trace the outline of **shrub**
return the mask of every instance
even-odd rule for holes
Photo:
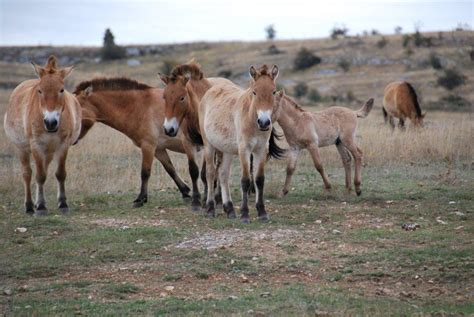
[[[438,56],[433,52],[432,52],[429,57],[429,61],[428,59],[429,64],[435,69],[438,70],[442,69],[442,65],[440,60]]]
[[[442,86],[448,90],[452,90],[459,86],[464,85],[466,80],[466,77],[455,69],[446,69],[442,75],[438,77],[437,81],[438,85]]]
[[[388,41],[383,35],[382,37],[379,41],[378,40],[376,44],[379,49],[380,47],[380,49],[385,47],[387,45]]]
[[[232,75],[232,71],[229,69],[226,69],[219,71],[218,75],[219,77],[230,78]]]
[[[296,57],[294,60],[294,69],[297,70],[305,70],[303,69],[309,68],[320,63],[321,62],[321,58],[315,55],[305,47],[301,48]]]
[[[104,36],[103,45],[102,49],[101,50],[101,58],[103,61],[114,60],[120,59],[125,57],[125,50],[121,47],[115,44],[114,37],[110,29],[106,29]]]
[[[346,37],[349,30],[345,27],[334,27],[331,31],[330,35],[333,40],[334,40],[340,37]]]
[[[268,52],[267,50],[268,55],[277,55],[282,53],[282,51],[277,48],[276,45],[273,44],[268,47]]]
[[[406,48],[409,44],[411,40],[411,36],[407,34],[405,34],[404,36],[403,34],[402,43],[403,47]]]
[[[303,82],[299,82],[301,83],[297,83],[294,88],[294,95],[298,98],[300,98],[306,95],[308,91],[308,86]]]
[[[380,32],[378,30],[374,29],[371,30],[371,35],[373,36],[380,35]]]
[[[165,59],[164,61],[163,59],[162,65],[160,69],[160,72],[163,74],[169,75],[174,67],[179,64],[177,61],[170,59]]]
[[[348,72],[350,68],[351,64],[349,61],[343,58],[339,60],[338,65],[344,72]]]
[[[322,101],[322,97],[317,89],[311,89],[308,94],[308,99],[313,102],[318,102]]]

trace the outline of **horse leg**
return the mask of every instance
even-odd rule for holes
[[[345,186],[348,192],[352,191],[351,190],[351,176],[352,178],[351,171],[351,156],[349,152],[341,142],[340,142],[336,144],[337,149],[341,157],[345,172]]]
[[[220,179],[217,177],[214,182],[214,186],[216,191],[215,196],[216,207],[223,204],[222,194],[221,189],[220,183]],[[223,153],[219,152],[216,152],[216,167],[217,175],[219,176],[219,171],[221,167],[223,158]]]
[[[324,186],[326,190],[330,190],[331,189],[331,185],[327,176],[324,171],[324,169],[322,165],[318,147],[316,143],[312,143],[308,148],[309,153],[310,152],[315,167],[320,174],[323,180]]]
[[[37,150],[33,150],[32,153],[35,161],[36,171],[36,181],[37,185],[36,196],[36,210],[35,215],[40,216],[47,215],[48,209],[47,211],[45,200],[43,187],[47,177],[47,170],[53,156],[49,154],[44,154]]]
[[[284,186],[281,193],[281,197],[285,196],[289,191],[289,187],[291,182],[292,177],[296,168],[298,158],[300,151],[300,150],[296,148],[293,148],[289,151],[288,156],[288,160],[286,172],[286,177],[285,181]]]
[[[255,181],[256,187],[256,207],[258,214],[258,219],[261,221],[268,221],[269,217],[265,209],[264,202],[264,197],[263,197],[265,177],[264,174],[264,170],[266,158],[266,152],[262,150],[262,153],[255,154],[254,157],[257,168]]]
[[[195,147],[190,144],[187,144],[183,143],[188,160],[189,173],[191,177],[192,183],[192,196],[191,207],[192,211],[200,211],[201,205],[201,199],[199,190],[198,186],[199,172],[199,168],[195,161],[196,153]]]
[[[20,153],[20,159],[22,167],[22,174],[24,182],[25,201],[25,205],[26,213],[30,214],[34,213],[34,207],[32,199],[31,187],[31,183],[32,171],[30,163],[30,155],[29,151],[21,150]]]
[[[249,217],[248,198],[249,191],[251,183],[250,176],[250,155],[249,151],[245,148],[239,148],[239,156],[241,167],[242,174],[241,179],[241,192],[242,196],[241,209],[241,221],[244,223],[249,223],[250,221]]]
[[[218,170],[219,176],[219,181],[221,189],[222,194],[223,208],[228,218],[236,218],[236,216],[233,204],[231,197],[229,185],[229,179],[231,167],[232,159],[232,154],[223,154],[222,160],[220,166]]]
[[[395,123],[394,118],[393,116],[389,115],[389,123],[391,127],[391,128],[393,132],[395,128]]]
[[[405,130],[405,122],[404,118],[400,117],[398,124],[399,129],[401,130]]]
[[[214,163],[215,155],[215,149],[211,145],[207,144],[205,147],[205,154],[204,152],[206,163],[206,174],[207,184],[209,184],[208,188],[206,204],[206,213],[207,217],[215,217],[215,199],[214,195],[215,191],[214,183],[216,171],[215,162]]]
[[[190,197],[189,193],[190,191],[189,187],[186,184],[179,176],[176,172],[176,171],[166,150],[164,149],[156,149],[155,152],[155,156],[159,161],[162,165],[167,173],[173,180],[181,193],[183,199],[186,199]]]
[[[207,183],[206,173],[206,163],[205,156],[202,161],[201,173],[200,174],[201,180],[204,186],[204,197],[208,198],[207,197],[208,189]],[[205,207],[205,206],[206,205],[202,206]]]
[[[133,207],[135,208],[142,207],[148,200],[148,182],[150,177],[153,160],[154,157],[155,147],[151,145],[146,144],[141,146],[142,154],[141,178],[141,187],[140,192],[137,198],[133,202]]]
[[[356,193],[359,197],[361,194],[361,172],[362,158],[363,154],[360,148],[356,145],[354,140],[352,139],[351,139],[344,142],[345,147],[350,151],[350,152],[354,158],[355,162],[355,173],[354,182]]]
[[[63,150],[58,154],[58,163],[56,173],[55,175],[58,182],[58,207],[61,212],[65,213],[69,211],[68,206],[66,200],[65,188],[66,170],[66,162],[68,151],[68,147],[65,146]]]
[[[388,120],[388,114],[384,107],[382,107],[383,115],[384,119],[384,123],[387,124]]]
[[[253,158],[253,154],[251,154],[250,157],[250,178],[251,178],[250,193],[255,194],[256,192],[255,184],[254,179],[254,170],[253,163],[254,159]]]

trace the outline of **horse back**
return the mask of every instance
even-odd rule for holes
[[[415,106],[415,102],[416,94],[414,94],[411,87],[408,83],[404,82],[391,82],[385,89],[384,94],[383,105],[385,110],[391,115],[398,118],[402,117],[411,117],[412,112],[416,111]]]

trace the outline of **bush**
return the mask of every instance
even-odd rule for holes
[[[407,34],[405,34],[404,36],[403,34],[402,43],[403,47],[406,48],[409,44],[411,40],[411,36]]]
[[[470,110],[471,106],[472,106],[470,102],[464,98],[458,95],[452,94],[443,97],[436,101],[432,101],[427,104],[427,108],[437,110],[461,111],[465,111]]]
[[[228,69],[225,69],[220,71],[219,70],[218,77],[230,78],[232,75],[232,71]]]
[[[106,29],[104,36],[103,45],[102,49],[101,50],[101,58],[103,61],[114,60],[120,59],[125,57],[125,50],[121,47],[115,44],[114,37],[110,29]]]
[[[435,69],[438,70],[442,69],[442,65],[440,60],[438,56],[433,52],[432,52],[429,57],[429,61],[428,59],[429,64]]]
[[[338,65],[344,72],[348,72],[350,68],[351,64],[349,61],[343,58],[339,60]]]
[[[270,45],[268,48],[268,52],[267,50],[268,55],[277,55],[282,53],[282,51],[277,48],[276,45]]]
[[[382,37],[379,41],[378,40],[376,44],[379,49],[380,47],[380,49],[385,47],[387,45],[388,41],[383,35]]]
[[[311,89],[308,94],[308,99],[313,102],[318,102],[322,101],[322,97],[317,89]]]
[[[303,70],[307,68],[309,68],[320,63],[321,62],[321,58],[315,55],[310,51],[306,48],[302,47],[304,48],[301,48],[296,57],[294,60],[294,70]]]
[[[301,83],[297,83],[294,88],[294,95],[298,98],[300,98],[306,95],[308,91],[308,86],[303,82],[299,82]]]
[[[170,59],[165,59],[164,61],[163,59],[162,65],[160,69],[160,71],[162,74],[169,75],[174,67],[179,64],[177,61]]]
[[[464,85],[466,80],[466,77],[455,69],[446,69],[442,75],[438,77],[437,81],[438,85],[442,86],[448,90],[452,90],[459,86]]]
[[[334,40],[340,37],[346,37],[349,30],[345,27],[334,27],[331,31],[330,35],[333,40]]]

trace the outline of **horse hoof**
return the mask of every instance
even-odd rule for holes
[[[258,220],[261,222],[266,222],[270,220],[270,216],[268,214],[265,214],[258,216]]]
[[[227,215],[227,218],[230,219],[234,219],[236,218],[236,214],[235,211],[231,211],[233,212],[229,212]]]
[[[25,207],[27,215],[28,214],[33,214],[34,212],[34,206],[32,202],[28,202],[30,203],[25,203]]]
[[[284,197],[288,194],[288,190],[282,190],[280,194],[279,193],[279,198],[283,198]]]
[[[360,196],[362,193],[363,192],[359,189],[357,190],[356,191],[357,196]]]
[[[133,208],[139,208],[143,206],[145,204],[141,201],[135,201],[137,202],[133,202]]]
[[[215,216],[216,216],[214,211],[209,211],[206,213],[206,217],[209,218],[215,218]]]
[[[34,213],[34,216],[38,217],[47,216],[48,214],[48,210],[46,209],[38,209],[40,210],[36,210]]]
[[[250,219],[248,217],[245,217],[241,218],[241,223],[245,224],[249,224],[250,223]]]
[[[188,195],[185,196],[184,194],[182,197],[184,203],[190,203],[192,201],[192,197]]]
[[[197,205],[191,205],[191,211],[194,212],[199,212],[203,209],[201,209],[201,205],[199,204]]]
[[[61,213],[63,214],[67,214],[69,213],[69,209],[67,205],[66,207],[60,207],[58,208]]]

